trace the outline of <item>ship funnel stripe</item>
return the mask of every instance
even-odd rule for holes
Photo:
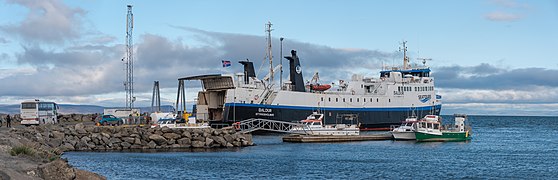
[[[302,110],[315,110],[316,108],[317,107],[297,106],[275,105],[255,104],[233,103],[226,103],[225,106],[228,107],[235,107],[233,106],[242,107],[246,107],[267,108],[287,109]],[[409,107],[400,107],[378,108],[335,108],[321,107],[319,108],[323,111],[409,111]],[[441,105],[434,105],[436,106],[431,106],[415,107],[412,109],[419,111],[425,111],[432,110],[433,108],[437,109],[441,109]]]

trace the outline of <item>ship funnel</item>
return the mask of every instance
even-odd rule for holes
[[[293,91],[305,92],[304,83],[302,74],[302,70],[300,64],[300,62],[295,50],[291,50],[291,56],[285,56],[285,58],[289,60],[290,75],[290,79]]]
[[[253,63],[254,62],[250,62],[248,59],[245,61],[239,61],[239,63],[243,65],[244,69],[244,78],[245,84],[249,84],[249,81],[250,77],[256,77],[254,68]]]

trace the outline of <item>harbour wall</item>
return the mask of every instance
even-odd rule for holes
[[[44,125],[18,129],[11,129],[12,133],[18,134],[40,144],[47,147],[56,148],[62,151],[92,151],[142,149],[170,149],[203,148],[240,147],[253,146],[252,135],[238,133],[233,129],[193,128],[154,128],[138,126],[86,126],[81,123],[78,124],[62,126],[56,125]]]

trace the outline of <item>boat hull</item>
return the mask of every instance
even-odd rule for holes
[[[415,134],[415,132],[391,132],[393,137],[394,137],[395,140],[414,140],[416,139]]]
[[[402,119],[408,117],[410,107],[394,108],[331,108],[323,107],[319,109],[325,115],[324,124],[360,124],[360,130],[390,130],[390,125],[400,125]],[[232,103],[226,103],[224,109],[224,118],[223,122],[228,123],[236,122],[247,119],[254,118],[269,119],[290,122],[297,122],[301,120],[306,119],[306,115],[316,111],[317,107],[291,106],[256,104]],[[437,106],[415,107],[414,109],[417,116],[423,116],[429,114],[439,115],[441,105],[435,105]],[[358,116],[352,120],[345,118],[338,119],[337,116],[350,114]]]
[[[347,136],[358,136],[359,134],[359,129],[357,128],[349,128],[341,130],[331,129],[312,129],[308,130],[296,129],[292,130],[291,133],[298,134],[318,135],[328,135]]]
[[[416,140],[422,142],[437,142],[456,141],[466,141],[471,139],[471,135],[470,137],[468,131],[464,132],[442,132],[442,135],[438,135],[421,132],[415,132]]]

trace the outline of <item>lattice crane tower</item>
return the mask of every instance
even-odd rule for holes
[[[126,67],[126,80],[124,83],[126,94],[126,109],[132,109],[134,106],[135,97],[134,96],[134,85],[133,87],[134,81],[133,83],[134,79],[133,75],[134,73],[133,63],[134,65],[133,58],[133,39],[132,35],[133,27],[133,22],[134,20],[132,10],[132,5],[127,5],[127,9],[126,30],[126,59],[125,63]]]

